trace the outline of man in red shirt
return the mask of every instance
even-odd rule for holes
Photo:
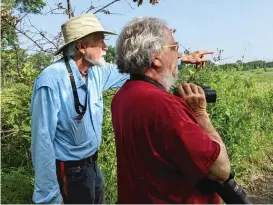
[[[155,203],[178,203],[183,204],[206,203],[220,203],[220,198],[216,193],[209,195],[202,195],[195,186],[199,181],[205,177],[215,181],[228,179],[230,172],[230,165],[225,146],[223,142],[211,123],[206,110],[206,103],[204,91],[199,87],[193,84],[183,83],[178,90],[178,96],[174,96],[168,92],[178,76],[178,59],[182,57],[178,52],[178,45],[174,40],[172,33],[168,28],[166,23],[160,19],[147,17],[135,19],[125,26],[118,39],[116,47],[116,59],[120,73],[130,73],[131,77],[116,94],[112,102],[112,117],[115,136],[117,159],[118,191],[118,203],[137,204],[144,203],[148,204]],[[199,52],[192,56],[194,59],[187,59],[191,62],[195,62],[199,65],[206,60],[202,56],[210,52]]]

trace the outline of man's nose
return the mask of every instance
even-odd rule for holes
[[[177,57],[179,60],[182,56],[182,53],[178,52],[177,53]]]

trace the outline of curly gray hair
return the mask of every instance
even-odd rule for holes
[[[161,53],[162,49],[162,46],[164,46],[164,28],[167,28],[167,24],[165,21],[158,18],[146,17],[141,17],[139,18],[135,18],[124,27],[120,34],[116,44],[116,61],[118,68],[121,73],[138,74],[143,74],[148,67],[152,65],[152,55]]]

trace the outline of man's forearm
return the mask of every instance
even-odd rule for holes
[[[211,122],[207,113],[202,115],[198,115],[196,119],[199,125],[204,131],[211,139],[219,144],[221,148],[220,147],[220,152],[218,157],[214,164],[210,169],[207,176],[210,180],[217,181],[219,180],[224,181],[229,177],[230,171],[230,164],[225,144],[223,142],[220,136],[213,126]]]
[[[197,85],[184,83],[178,88],[178,96],[184,98],[195,114],[196,119],[198,124],[212,141],[216,143],[210,143],[211,145],[214,144],[215,150],[216,151],[218,150],[220,145],[220,151],[216,159],[213,164],[210,168],[208,174],[208,178],[215,181],[224,181],[229,178],[230,172],[230,165],[227,153],[226,148],[220,136],[213,126],[208,115],[206,111],[206,103],[205,94],[202,88],[195,86]]]
[[[220,136],[213,126],[207,113],[201,115],[198,115],[196,118],[199,125],[209,137],[213,140],[217,142],[222,146],[225,146]]]

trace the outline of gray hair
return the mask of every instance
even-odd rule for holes
[[[64,47],[63,52],[63,56],[70,57],[70,56],[73,57],[77,54],[78,50],[76,46],[76,41],[74,41],[68,44],[68,45]]]
[[[63,52],[63,56],[65,56],[69,57],[69,56],[73,57],[79,52],[76,46],[76,41],[74,41],[68,44],[68,45],[64,47]],[[85,43],[89,42],[93,40],[93,36],[92,33],[80,39],[81,40]]]
[[[152,54],[160,54],[165,42],[163,29],[167,27],[167,23],[159,18],[145,17],[135,18],[124,27],[120,34],[116,44],[116,62],[120,73],[139,74],[143,74],[148,67],[152,65]]]

